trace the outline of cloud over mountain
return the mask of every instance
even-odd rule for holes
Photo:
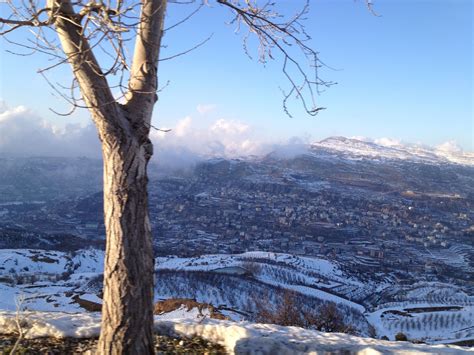
[[[177,122],[170,132],[151,131],[150,135],[155,147],[157,161],[163,165],[182,166],[188,165],[197,161],[205,157],[213,157],[217,156],[231,158],[235,157],[261,154],[265,152],[264,145],[256,136],[249,125],[235,120],[219,119],[205,126],[198,124],[190,115]]]
[[[13,107],[9,107],[4,103],[0,105],[0,153],[16,156],[81,156],[100,157],[100,147],[96,132],[93,126],[83,127],[77,124],[66,125],[63,129],[55,126],[32,111],[23,106]]]
[[[283,158],[287,158],[307,152],[310,146],[318,147],[322,142],[311,145],[312,141],[309,137],[292,137],[285,141],[265,141],[250,124],[234,119],[219,118],[212,121],[202,119],[201,115],[215,109],[214,105],[204,105],[198,108],[197,119],[187,116],[178,121],[169,133],[152,129],[150,136],[155,148],[154,162],[170,168],[185,168],[204,158],[213,157],[232,158],[267,154],[271,152]],[[95,158],[101,158],[100,144],[96,130],[92,123],[84,127],[78,124],[69,124],[62,127],[58,127],[24,106],[10,107],[0,100],[0,154],[15,156],[83,156]],[[387,138],[374,139],[365,137],[354,137],[350,139],[344,138],[344,145],[337,139],[325,140],[324,147],[330,142],[339,142],[334,148],[346,151],[370,144],[371,157],[388,151],[399,154],[406,151],[413,155],[432,156],[434,160],[443,157],[451,161],[461,161],[468,164],[472,159],[472,153],[463,153],[454,141],[445,142],[434,148],[421,145],[412,145],[397,139]]]
[[[100,158],[100,143],[98,139],[96,130],[92,123],[84,127],[78,124],[70,124],[63,127],[58,127],[24,106],[10,107],[0,100],[0,153],[16,156],[84,156],[96,158]],[[198,125],[191,116],[187,116],[177,122],[169,133],[153,130],[150,134],[159,162],[189,163],[203,157],[213,156],[232,157],[263,153],[262,142],[258,140],[250,126],[237,120],[217,119],[206,126]],[[206,112],[211,108],[205,107],[199,111]]]

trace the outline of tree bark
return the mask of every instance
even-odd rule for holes
[[[98,354],[154,354],[153,333],[153,281],[154,263],[151,232],[148,212],[147,177],[147,165],[152,153],[150,140],[138,138],[133,131],[122,131],[120,136],[111,135],[103,138],[104,184],[104,213],[107,238],[104,277],[104,289],[102,313],[102,327],[97,350]]]

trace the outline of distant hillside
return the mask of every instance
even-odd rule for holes
[[[403,144],[399,142],[388,141],[383,144],[351,138],[341,137],[330,137],[311,145],[311,149],[315,152],[322,151],[326,151],[333,154],[340,154],[345,157],[353,159],[360,159],[362,158],[374,160],[400,160],[424,163],[439,164],[457,164],[470,166],[474,166],[474,152],[465,152],[455,147],[440,146],[438,147],[430,147],[412,144]]]
[[[393,340],[396,334],[402,332],[411,340],[435,343],[470,341],[474,340],[474,296],[466,294],[461,288],[449,284],[422,282],[412,285],[394,285],[395,280],[389,276],[369,279],[344,267],[336,262],[323,259],[265,252],[251,252],[237,255],[210,255],[197,258],[158,257],[155,266],[155,302],[170,299],[192,299],[211,306],[220,314],[236,321],[244,320],[255,321],[262,306],[278,310],[284,302],[285,295],[290,291],[293,303],[298,306],[299,312],[316,312],[329,302],[334,303],[346,324],[350,325],[354,333],[363,336],[386,337]],[[102,302],[102,283],[103,251],[85,250],[69,253],[24,249],[0,250],[0,310],[16,310],[15,298],[20,294],[25,296],[24,306],[33,311],[75,312],[96,311]],[[395,295],[395,301],[387,300],[385,293]],[[183,316],[196,317],[196,310]],[[177,309],[170,309],[175,315],[179,313]],[[172,315],[161,314],[162,318]]]
[[[71,198],[102,190],[102,163],[98,160],[83,158],[63,158],[41,157],[33,157],[31,158],[0,158],[0,203],[17,201],[19,202],[46,201],[59,198]]]

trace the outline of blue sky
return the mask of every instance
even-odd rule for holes
[[[265,67],[243,54],[241,39],[232,26],[224,25],[230,18],[227,11],[216,6],[204,10],[191,21],[166,35],[163,55],[167,56],[190,47],[213,33],[212,39],[204,46],[183,57],[160,63],[160,84],[170,81],[170,85],[161,93],[156,107],[153,121],[156,126],[176,128],[185,117],[190,117],[194,127],[206,127],[221,119],[248,126],[254,139],[281,141],[296,136],[316,140],[333,135],[378,137],[386,137],[434,145],[453,140],[465,150],[474,151],[473,86],[473,6],[470,0],[375,0],[375,9],[382,17],[375,17],[368,12],[363,0],[311,0],[311,10],[306,23],[307,31],[312,37],[311,46],[320,52],[321,58],[336,70],[326,69],[321,73],[324,78],[339,83],[318,97],[319,105],[328,108],[314,118],[305,114],[297,102],[290,102],[294,118],[287,117],[282,109],[280,87],[288,86],[280,70],[281,62],[271,62]],[[51,90],[42,77],[35,73],[45,62],[45,58],[12,56],[3,52],[8,46],[2,42],[0,98],[12,107],[23,105],[53,125],[61,127],[69,123],[89,124],[88,112],[83,111],[66,118],[55,116],[47,107],[65,110],[65,105],[51,94]],[[186,7],[173,5],[170,9],[169,25],[182,15]],[[289,12],[299,0],[292,1],[277,1],[279,10]],[[67,78],[69,70],[61,70],[55,73],[59,80]],[[197,105],[209,105],[205,113],[197,113]]]

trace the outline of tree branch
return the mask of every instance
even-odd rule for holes
[[[84,101],[87,107],[93,111],[93,118],[101,136],[112,127],[123,127],[124,122],[116,122],[122,115],[110,114],[110,110],[118,110],[119,106],[113,96],[107,81],[91,49],[87,39],[83,35],[83,28],[77,19],[77,15],[74,11],[71,1],[48,0],[48,7],[52,9],[50,15],[51,21],[55,27],[64,51],[68,61],[72,67],[74,75],[77,80]]]
[[[319,87],[328,87],[336,83],[322,80],[319,74],[319,68],[326,65],[319,58],[318,53],[305,43],[311,38],[306,34],[303,23],[309,7],[309,0],[305,4],[300,11],[291,18],[287,19],[273,9],[275,4],[269,1],[259,6],[256,1],[244,0],[215,0],[220,4],[229,8],[235,16],[231,23],[235,23],[239,30],[242,24],[248,28],[248,32],[243,39],[244,50],[248,54],[247,41],[250,35],[254,35],[259,43],[259,61],[267,64],[267,58],[274,59],[273,48],[283,56],[282,71],[289,83],[290,88],[287,92],[283,91],[283,109],[288,116],[292,117],[287,106],[288,99],[294,94],[301,102],[305,110],[309,115],[316,116],[323,108],[316,105],[316,95],[322,91]],[[298,56],[303,56],[304,61],[299,60]]]
[[[157,98],[157,75],[159,54],[160,50],[164,24],[164,19],[167,2],[166,0],[144,0],[142,6],[140,21],[135,46],[130,76],[128,91],[126,95],[127,101],[125,105],[126,109],[134,112],[138,122],[133,122],[135,125],[144,122],[147,129],[144,133],[148,134],[152,110]]]

